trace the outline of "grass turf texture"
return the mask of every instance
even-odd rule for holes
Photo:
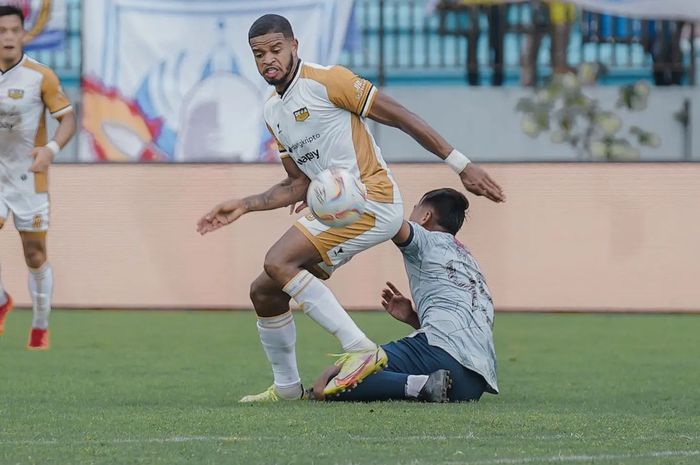
[[[266,389],[272,379],[256,334],[253,313],[58,311],[52,315],[52,349],[47,352],[27,352],[24,347],[31,315],[25,310],[10,314],[5,334],[0,340],[0,464],[154,463],[327,464],[511,464],[556,463],[695,464],[700,462],[700,316],[498,315],[495,323],[501,396],[486,395],[478,404],[442,405],[401,402],[363,404],[287,403],[264,405],[237,405],[240,396]],[[338,350],[334,340],[304,316],[297,313],[298,353],[302,375],[307,384],[331,360],[323,354]],[[381,313],[352,315],[373,339],[384,342],[405,335],[408,329]]]

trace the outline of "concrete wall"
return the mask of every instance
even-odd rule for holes
[[[520,129],[521,114],[514,113],[514,108],[519,98],[530,94],[530,90],[519,88],[471,88],[464,86],[390,86],[384,90],[421,116],[442,133],[454,145],[477,160],[486,161],[567,161],[576,160],[576,155],[568,146],[552,144],[546,134],[534,139],[527,136]],[[688,87],[678,88],[658,88],[653,88],[648,108],[645,112],[632,114],[620,112],[625,118],[626,127],[635,124],[658,133],[662,139],[662,146],[658,149],[644,149],[641,160],[672,161],[683,160],[685,153],[683,128],[674,118],[674,114],[680,110],[685,99],[691,100],[692,116],[692,141],[694,145],[690,150],[694,160],[700,160],[700,90]],[[395,129],[373,124],[374,132],[386,158],[391,161],[425,162],[435,160],[434,156],[423,149],[407,136]],[[617,88],[601,87],[586,91],[591,96],[600,100],[602,105],[612,109],[617,99]],[[74,162],[79,160],[77,153],[78,145],[75,137],[68,147],[61,152],[58,162]],[[79,109],[80,105],[78,89],[70,89],[69,96]],[[49,132],[55,129],[54,121],[49,121]]]
[[[700,263],[700,164],[537,164],[519,165],[499,164],[486,167],[508,189],[508,203],[499,206],[474,198],[469,220],[460,235],[482,264],[499,310],[700,310]],[[248,285],[261,269],[264,252],[294,220],[285,210],[253,214],[216,233],[201,238],[195,231],[195,221],[221,199],[256,192],[282,178],[280,166],[206,165],[96,165],[53,166],[51,182],[53,212],[48,252],[56,275],[55,305],[59,307],[121,307],[249,308]],[[378,308],[381,285],[388,279],[407,289],[400,253],[389,243],[360,255],[329,281],[341,302],[349,308]],[[407,212],[424,191],[441,186],[459,187],[457,177],[442,165],[397,165],[392,167],[403,192]],[[0,234],[0,259],[4,284],[21,305],[27,305],[26,276],[18,238],[10,222]]]
[[[530,95],[531,90],[519,88],[483,88],[477,89],[465,87],[392,87],[384,89],[387,93],[396,98],[435,127],[454,145],[477,160],[488,161],[539,161],[576,160],[576,153],[567,146],[551,143],[548,134],[543,134],[534,140],[523,133],[520,126],[522,115],[513,111],[517,102],[521,97]],[[657,149],[643,148],[641,160],[670,161],[684,159],[684,134],[682,125],[674,119],[674,114],[681,110],[685,99],[691,100],[692,116],[692,138],[694,145],[690,150],[694,160],[700,160],[700,90],[696,88],[664,88],[654,87],[651,92],[648,109],[641,113],[618,112],[625,124],[625,131],[632,125],[655,131],[662,138],[662,145]],[[433,161],[434,156],[417,145],[406,135],[397,130],[376,125],[375,129],[382,148],[389,161]],[[617,99],[618,89],[609,87],[586,89],[586,94],[599,100],[603,108],[613,109]]]

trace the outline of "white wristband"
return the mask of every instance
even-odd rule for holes
[[[46,148],[53,153],[51,155],[56,156],[57,155],[61,148],[59,144],[56,141],[52,140],[44,146]]]
[[[463,154],[454,148],[453,150],[445,160],[444,160],[450,168],[458,174],[462,172],[471,161]]]

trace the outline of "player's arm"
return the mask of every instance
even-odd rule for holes
[[[34,157],[34,161],[31,167],[31,171],[36,172],[42,172],[47,170],[49,165],[52,163],[55,156],[69,141],[76,132],[76,117],[74,111],[70,111],[57,118],[59,124],[50,142],[43,146],[35,147],[32,152],[32,156]]]
[[[266,191],[260,194],[247,197],[243,199],[243,204],[247,212],[271,210],[292,205],[300,201],[305,199],[310,180],[299,168],[291,157],[283,157],[282,162],[288,177]]]
[[[46,171],[56,155],[69,141],[75,133],[77,128],[76,117],[70,102],[64,93],[60,85],[58,78],[53,71],[47,70],[43,77],[41,87],[41,98],[44,105],[48,110],[53,118],[58,120],[59,124],[52,138],[46,145],[33,148],[32,154],[34,161],[30,169],[34,172],[41,172]]]
[[[249,212],[271,210],[292,205],[304,199],[310,182],[308,178],[298,167],[291,157],[282,157],[282,163],[287,173],[287,177],[264,192],[259,194],[250,196],[240,199],[234,199],[223,202],[218,205],[200,219],[197,225],[197,231],[202,235],[220,228],[235,221],[243,215]]]
[[[420,322],[418,316],[414,310],[411,300],[406,297],[397,289],[393,283],[387,282],[387,288],[384,289],[382,293],[382,305],[389,314],[399,321],[403,322],[411,326],[415,329],[420,329]]]
[[[412,230],[410,224],[405,220],[403,220],[402,224],[398,232],[392,239],[395,244],[400,245],[408,243],[410,241],[412,234]]]
[[[435,130],[421,118],[407,109],[397,101],[380,91],[378,91],[367,114],[368,117],[382,124],[399,129],[410,136],[426,149],[448,163],[459,175],[464,187],[473,194],[485,196],[494,202],[501,202],[505,200],[505,196],[501,187],[491,178],[487,172],[477,165],[471,162],[462,154],[456,150]]]

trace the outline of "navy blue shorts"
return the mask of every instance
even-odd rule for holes
[[[427,336],[422,332],[413,337],[406,337],[382,346],[388,355],[389,361],[387,371],[409,374],[429,374],[440,369],[448,369],[452,380],[452,387],[449,393],[450,401],[478,401],[487,388],[487,383],[481,375],[465,367],[444,350],[438,347],[430,345],[427,340]]]
[[[469,401],[478,401],[487,388],[487,383],[481,375],[464,367],[443,349],[430,345],[425,334],[421,333],[413,337],[406,337],[382,346],[388,355],[388,365],[386,369],[368,377],[354,389],[327,400],[352,401],[371,401],[408,399],[405,392],[406,381],[409,375],[427,375],[440,369],[449,370],[452,381],[452,386],[449,392],[449,398],[450,402]]]

